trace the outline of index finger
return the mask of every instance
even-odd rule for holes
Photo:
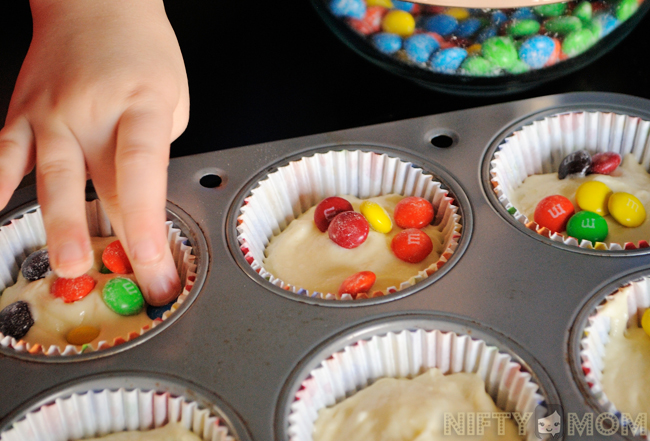
[[[125,239],[125,247],[130,257],[134,271],[146,300],[153,305],[163,305],[176,298],[180,290],[180,282],[167,240],[165,221],[166,189],[173,110],[159,101],[145,105],[134,105],[124,112],[118,124],[116,146],[116,185]]]

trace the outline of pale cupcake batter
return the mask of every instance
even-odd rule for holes
[[[334,406],[320,410],[314,428],[313,441],[437,441],[466,439],[488,441],[502,441],[521,440],[516,423],[511,419],[505,419],[505,435],[498,435],[497,419],[490,420],[490,425],[485,427],[483,436],[472,435],[460,436],[452,429],[450,434],[444,435],[444,413],[451,412],[456,419],[459,412],[501,412],[485,391],[485,383],[478,374],[462,373],[443,375],[440,370],[434,368],[413,379],[383,378]]]
[[[582,183],[595,180],[605,183],[614,192],[627,192],[637,197],[648,211],[650,208],[650,175],[636,160],[632,154],[624,155],[621,165],[610,175],[592,174],[582,178],[576,177],[568,177],[562,180],[557,177],[557,173],[552,173],[529,176],[508,198],[514,207],[531,221],[534,219],[535,209],[539,201],[548,196],[555,195],[561,195],[566,197],[571,201],[575,208],[579,208],[574,198],[576,191]],[[608,214],[605,218],[610,230],[605,242],[622,244],[629,242],[636,244],[640,240],[650,241],[650,215],[641,226],[634,228],[623,227]]]
[[[146,431],[133,431],[116,433],[97,438],[93,438],[83,441],[201,441],[201,438],[178,423],[170,423],[163,427]]]
[[[634,420],[638,413],[650,413],[650,378],[648,374],[650,370],[650,338],[634,319],[628,325],[629,317],[627,301],[631,288],[623,288],[612,301],[607,302],[600,313],[610,317],[611,328],[609,334],[609,341],[606,346],[602,382],[603,392],[619,411],[629,413]]]
[[[429,225],[422,229],[432,240],[434,250],[424,261],[414,264],[405,262],[397,258],[391,251],[391,239],[402,230],[396,225],[392,216],[395,206],[404,196],[393,194],[366,199],[380,204],[388,213],[393,221],[393,230],[387,234],[380,233],[370,229],[367,240],[357,248],[350,249],[342,248],[331,241],[327,233],[320,232],[313,221],[315,206],[291,222],[281,234],[272,238],[265,251],[264,267],[270,273],[287,283],[313,292],[330,293],[336,294],[344,279],[360,271],[373,271],[378,278],[370,291],[386,291],[388,287],[396,287],[435,263],[444,249],[444,234],[435,226]],[[341,197],[350,201],[355,211],[359,213],[359,208],[363,200],[347,195]]]
[[[82,325],[89,325],[100,329],[99,336],[89,344],[94,345],[103,340],[112,345],[115,338],[125,337],[131,332],[139,333],[144,326],[151,325],[152,321],[146,314],[146,308],[136,315],[130,316],[122,316],[110,310],[102,300],[102,290],[107,281],[118,276],[134,280],[133,275],[103,274],[99,272],[102,266],[102,252],[107,245],[116,240],[116,237],[91,237],[94,256],[93,268],[86,273],[98,282],[92,292],[82,299],[72,303],[66,303],[50,294],[50,288],[56,277],[53,272],[44,278],[31,282],[27,281],[20,272],[16,283],[4,291],[0,297],[0,310],[19,300],[27,302],[34,320],[34,324],[22,340],[34,344],[38,343],[46,348],[53,344],[62,348],[68,345],[66,335],[72,329]]]

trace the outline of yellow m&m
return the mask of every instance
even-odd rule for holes
[[[73,329],[66,334],[66,339],[69,344],[74,345],[83,345],[91,342],[99,336],[100,330],[92,326],[83,325]]]
[[[583,183],[579,186],[576,192],[576,201],[579,207],[583,210],[593,212],[603,216],[607,215],[609,213],[608,206],[608,201],[613,191],[605,184],[599,181],[591,181]]]
[[[380,6],[385,7],[391,9],[393,8],[393,4],[391,0],[366,0],[366,6],[369,7],[376,6]]]
[[[646,216],[646,212],[640,200],[631,194],[623,192],[618,192],[611,195],[608,202],[608,208],[611,215],[617,222],[626,227],[639,227],[645,220]]]
[[[415,19],[410,13],[400,10],[392,10],[383,18],[382,27],[383,31],[389,33],[396,34],[402,37],[409,37],[414,33],[415,27]]]
[[[390,217],[384,208],[375,202],[368,201],[364,201],[359,208],[361,212],[368,222],[371,228],[381,233],[388,234],[392,229],[393,225]]]
[[[641,324],[643,329],[649,337],[650,335],[650,309],[647,309],[642,316]]]

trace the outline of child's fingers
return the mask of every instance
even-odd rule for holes
[[[24,175],[28,173],[33,167],[34,162],[33,136],[31,127],[29,123],[26,119],[21,117],[16,119],[5,127],[0,132],[0,209],[5,207],[14,191],[20,183]]]
[[[50,259],[53,270],[61,277],[71,278],[80,276],[92,267],[92,253],[86,217],[85,202],[85,183],[86,173],[83,153],[75,137],[67,128],[63,127],[58,130],[48,126],[39,131],[35,126],[36,159],[37,165],[37,186],[38,198],[42,209],[44,225],[47,233]]]
[[[166,187],[172,117],[172,110],[162,102],[154,102],[145,107],[132,106],[126,110],[118,124],[116,150],[116,185],[127,249],[138,281],[143,289],[143,293],[150,304],[161,305],[173,300],[179,293],[180,283],[167,240],[165,223]]]

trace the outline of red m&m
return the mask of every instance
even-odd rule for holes
[[[431,203],[424,198],[411,196],[412,197],[407,197],[398,202],[394,210],[394,218],[397,225],[402,228],[422,228],[431,223],[434,217],[434,209]]]
[[[61,299],[66,303],[71,303],[80,300],[86,296],[92,291],[96,284],[96,282],[90,275],[84,275],[77,278],[70,279],[68,278],[57,278],[51,287],[51,294],[56,297]]]
[[[363,293],[368,293],[372,286],[376,280],[376,275],[370,271],[363,271],[354,274],[344,280],[339,289],[338,294],[340,295],[348,293],[354,297],[358,294]]]
[[[127,274],[134,273],[128,257],[124,249],[119,240],[115,241],[110,243],[104,250],[102,254],[102,261],[107,269],[116,274]]]
[[[537,204],[534,215],[534,220],[540,227],[544,227],[554,232],[559,233],[565,230],[569,218],[574,214],[575,210],[570,200],[564,196],[558,195],[552,195],[543,199]]]
[[[391,248],[396,257],[404,261],[411,263],[417,263],[422,261],[431,253],[433,246],[431,239],[425,233],[418,229],[410,228],[401,232],[394,237],[391,243]]]
[[[369,225],[363,214],[352,211],[345,211],[336,215],[332,220],[327,231],[331,240],[338,245],[344,248],[350,249],[355,248],[362,244],[367,238],[369,231]]]
[[[322,200],[317,206],[314,213],[314,221],[318,229],[322,232],[327,231],[330,224],[336,215],[342,212],[353,211],[353,208],[349,201],[340,197],[333,196]]]
[[[601,152],[592,156],[592,160],[591,165],[588,171],[593,174],[600,174],[609,175],[618,167],[621,162],[621,157],[618,153],[612,152]]]

